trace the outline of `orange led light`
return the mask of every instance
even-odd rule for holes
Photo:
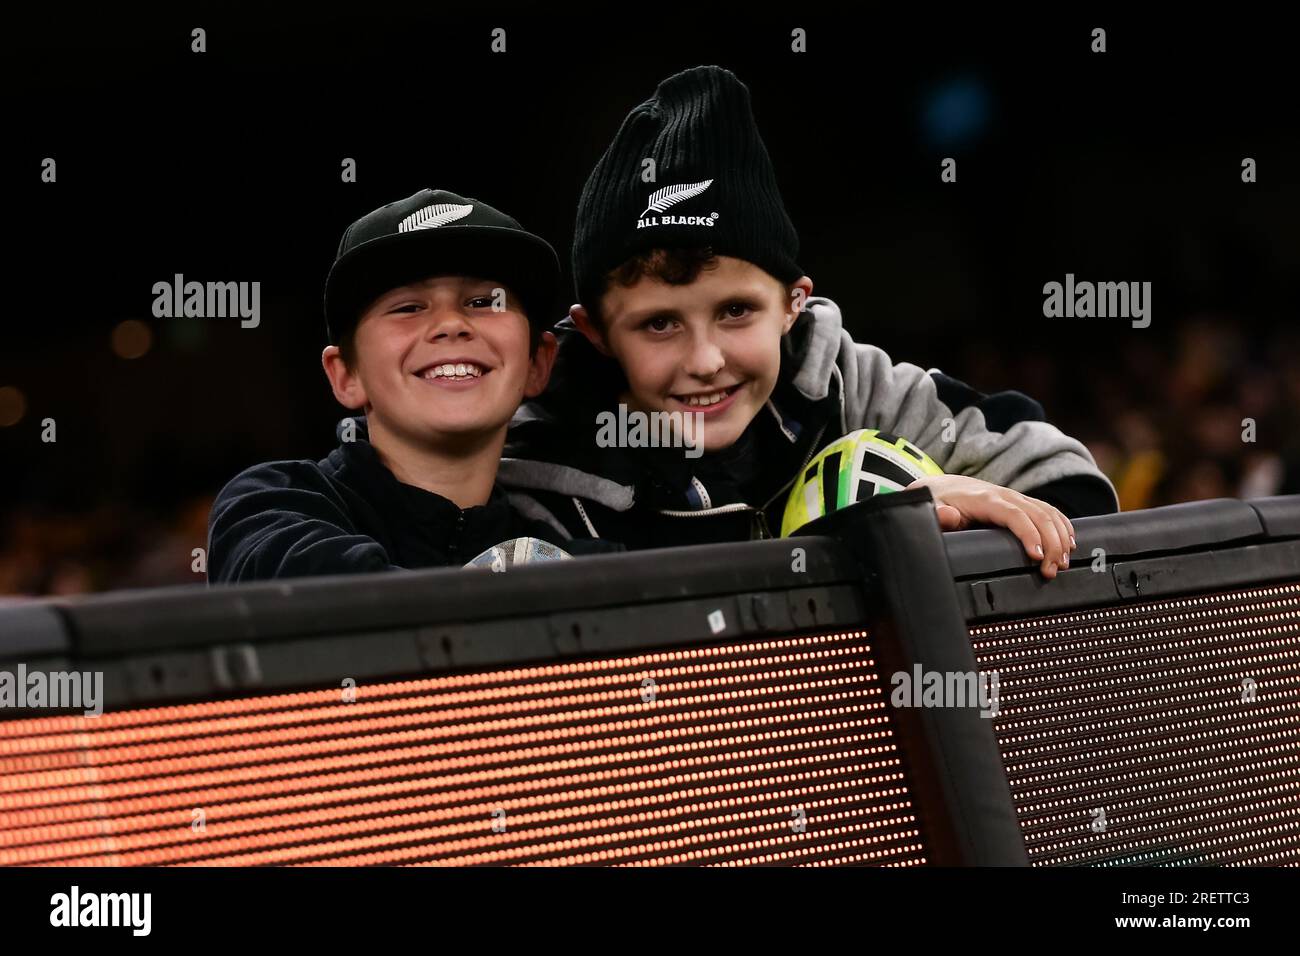
[[[358,686],[352,703],[334,689],[109,713],[95,719],[63,716],[0,722],[0,865],[369,865],[757,863],[919,865],[926,856],[879,674],[865,631],[851,631]]]

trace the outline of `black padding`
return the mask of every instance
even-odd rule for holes
[[[1217,499],[1166,506],[1146,510],[1072,520],[1078,546],[1072,565],[1093,560],[1094,549],[1103,549],[1107,560],[1126,555],[1175,551],[1262,537],[1266,534],[1259,515],[1247,502],[1233,499]],[[1037,566],[1040,562],[1030,559],[1017,537],[1005,529],[987,529],[951,533],[944,535],[949,563],[956,579],[992,574]],[[1273,506],[1279,514],[1284,512],[1283,506]]]
[[[1247,502],[1255,511],[1266,533],[1271,537],[1277,538],[1282,537],[1300,536],[1300,495],[1288,495],[1253,499]]]
[[[566,608],[598,608],[740,592],[803,587],[854,580],[855,568],[825,542],[804,542],[806,568],[792,569],[791,542],[778,539],[744,544],[716,544],[605,555],[519,567],[506,574],[450,568],[286,580],[210,587],[195,586],[115,593],[60,602],[73,630],[74,653],[98,657],[119,655],[137,650],[277,639],[548,614]],[[646,628],[654,627],[653,614],[641,617]]]
[[[34,603],[0,604],[0,661],[27,661],[36,657],[62,656],[68,652],[70,644],[65,622],[55,606],[46,602]]]
[[[947,562],[930,489],[923,488],[879,496],[811,521],[796,533],[831,537],[857,558],[869,583],[868,628],[885,673],[909,672],[913,668],[944,674],[978,673],[965,622],[947,575]],[[940,865],[1026,865],[1027,855],[991,722],[969,707],[915,708],[893,708],[901,737],[911,757],[916,789],[952,809],[945,827],[929,835],[935,844],[935,860]]]

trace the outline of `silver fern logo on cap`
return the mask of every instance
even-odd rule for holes
[[[711,184],[713,180],[709,179],[698,183],[667,186],[659,189],[650,194],[646,210],[641,213],[642,217],[651,212],[663,212],[675,204],[703,193]]]
[[[405,217],[398,225],[398,232],[403,233],[419,229],[435,228],[466,217],[473,209],[473,204],[434,204],[423,208]]]

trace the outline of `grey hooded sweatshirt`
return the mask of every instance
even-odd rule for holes
[[[596,441],[598,413],[615,410],[625,380],[616,364],[596,351],[566,318],[555,327],[562,341],[551,384],[542,398],[524,404],[514,418],[498,478],[514,507],[528,516],[547,523],[566,539],[602,537],[633,549],[769,537],[779,525],[787,493],[811,457],[852,430],[871,428],[913,441],[948,474],[969,475],[1048,501],[1071,517],[1118,511],[1116,492],[1085,446],[1046,421],[1041,405],[1017,391],[985,395],[937,370],[894,361],[876,346],[854,342],[842,325],[840,310],[831,300],[811,297],[782,345],[781,373],[770,400],[732,448],[691,459],[679,448],[600,448]]]

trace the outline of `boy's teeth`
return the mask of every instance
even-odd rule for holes
[[[708,406],[722,401],[726,396],[726,389],[719,392],[704,396],[688,396],[686,403],[692,406]]]
[[[471,363],[461,363],[453,364],[449,363],[431,368],[425,374],[425,378],[434,378],[443,377],[452,378],[475,377],[481,376],[482,372],[480,367]]]

